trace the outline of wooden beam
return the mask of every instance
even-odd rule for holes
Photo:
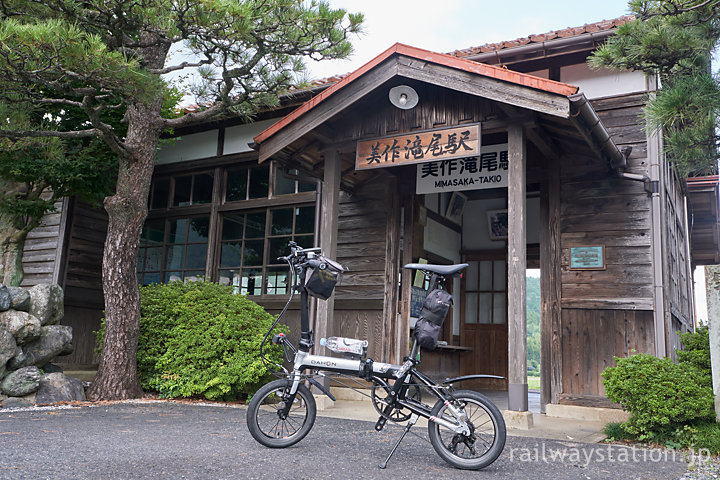
[[[414,227],[417,211],[414,191],[404,193],[402,198],[403,216],[404,221],[402,235],[402,257],[401,266],[413,262],[414,234]],[[400,317],[398,325],[398,331],[401,335],[399,347],[400,355],[409,350],[411,291],[412,284],[414,276],[414,271],[406,270],[402,270],[402,280],[401,284],[403,301],[400,310]]]
[[[319,245],[324,255],[332,259],[336,258],[337,248],[338,223],[341,160],[339,152],[329,149],[325,154],[324,178],[322,188],[319,241]],[[317,310],[314,327],[315,338],[327,337],[330,333],[329,325],[333,317],[335,294],[325,301],[318,301]],[[327,355],[326,349],[315,342],[315,353],[319,355]]]
[[[527,356],[526,333],[527,326],[526,309],[526,148],[525,135],[522,126],[513,125],[508,128],[508,246],[508,326],[508,406],[509,410],[528,411],[527,389]]]
[[[387,176],[387,187],[385,192],[387,220],[386,225],[385,269],[384,288],[383,331],[382,347],[384,360],[397,364],[402,363],[401,359],[406,353],[400,350],[402,344],[407,345],[407,341],[403,342],[403,338],[407,334],[401,330],[398,320],[398,292],[400,240],[400,207],[397,178],[393,176]]]
[[[553,139],[544,129],[540,124],[535,124],[533,128],[528,128],[526,131],[528,139],[534,144],[546,159],[550,159],[561,155],[561,150]]]
[[[540,236],[541,306],[541,412],[544,412],[547,403],[558,403],[562,385],[561,316],[561,270],[562,254],[560,230],[560,160],[554,156],[548,159],[548,178],[541,188]]]
[[[420,62],[400,56],[398,60],[398,75],[496,101],[530,110],[567,119],[570,115],[570,104],[568,98],[562,95],[550,93],[455,69],[431,63]]]

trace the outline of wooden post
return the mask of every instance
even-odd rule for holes
[[[508,179],[508,333],[508,358],[509,362],[508,409],[523,412],[528,410],[526,323],[526,148],[524,132],[521,125],[511,125],[508,129],[509,164]]]
[[[322,189],[319,245],[322,250],[322,254],[332,259],[336,258],[337,244],[339,195],[341,175],[341,157],[338,151],[332,149],[324,152],[325,159],[324,164],[324,175]],[[317,310],[314,335],[315,339],[315,353],[319,355],[326,355],[325,347],[319,346],[319,339],[328,336],[330,330],[329,326],[334,313],[334,293],[327,301],[317,301]]]
[[[389,176],[387,181],[386,202],[387,210],[385,266],[383,320],[383,358],[397,364],[406,353],[401,351],[402,337],[407,334],[401,331],[398,319],[398,294],[400,235],[400,206],[397,177]]]
[[[409,350],[411,291],[412,283],[414,276],[410,270],[401,270],[402,281],[401,283],[403,303],[402,303],[400,319],[397,330],[399,334],[400,338],[398,351],[401,359]],[[404,216],[402,243],[402,257],[401,266],[413,262],[413,242],[415,211],[415,202],[413,193],[404,194],[402,203]]]
[[[541,192],[540,240],[541,286],[541,413],[545,413],[545,406],[549,403],[558,403],[562,385],[561,330],[560,326],[561,310],[560,285],[561,271],[560,218],[560,163],[557,158],[549,158],[547,164],[547,181],[543,184]]]

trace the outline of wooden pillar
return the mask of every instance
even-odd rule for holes
[[[398,326],[399,338],[398,348],[399,358],[396,360],[401,360],[402,356],[407,354],[409,350],[410,317],[411,299],[411,289],[414,276],[413,271],[407,270],[402,270],[402,281],[401,286],[403,299]],[[402,200],[403,212],[402,259],[401,266],[413,262],[413,248],[414,222],[416,213],[414,193],[405,193]]]
[[[333,149],[324,152],[324,172],[321,201],[319,245],[322,250],[322,254],[332,259],[336,259],[337,245],[339,196],[341,173],[341,160],[340,153]],[[327,355],[326,348],[319,345],[319,339],[328,336],[330,330],[329,325],[332,320],[334,312],[334,293],[327,301],[317,301],[317,312],[315,320],[315,353],[321,355]]]
[[[383,358],[394,363],[401,363],[402,356],[408,354],[401,351],[402,340],[406,333],[402,331],[398,316],[398,293],[400,237],[400,206],[397,177],[391,176],[387,179],[386,200],[387,211],[386,230],[385,268],[384,289],[383,320]]]
[[[524,132],[521,125],[513,125],[508,128],[509,165],[508,178],[508,333],[508,358],[509,362],[508,409],[516,411],[528,411],[526,322],[526,145]]]
[[[549,403],[558,403],[562,385],[561,329],[560,325],[561,315],[561,254],[560,231],[560,163],[557,158],[548,159],[547,170],[547,181],[542,185],[541,196],[540,237],[541,305],[541,413],[545,413],[545,406]]]

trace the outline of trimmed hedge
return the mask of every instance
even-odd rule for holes
[[[153,391],[166,398],[199,396],[212,400],[218,399],[229,400],[244,398],[253,393],[270,378],[259,356],[260,344],[264,335],[274,321],[274,317],[243,295],[233,294],[233,287],[206,282],[173,282],[168,284],[157,284],[141,287],[141,312],[137,359],[139,379],[143,389]],[[282,352],[270,345],[265,351],[267,358],[278,363],[282,362]],[[278,325],[277,332],[288,332],[287,327]]]
[[[626,358],[615,358],[618,366],[607,368],[603,373],[603,382],[608,398],[620,404],[631,413],[630,419],[619,426],[628,434],[640,440],[664,440],[671,444],[675,442],[689,447],[693,444],[688,439],[698,431],[696,427],[714,419],[713,396],[710,366],[708,328],[699,328],[697,332],[681,335],[681,341],[686,350],[677,352],[679,363],[675,363],[669,358],[659,358],[645,354],[639,354]]]

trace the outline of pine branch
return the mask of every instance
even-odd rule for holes
[[[102,132],[96,128],[91,129],[70,131],[42,130],[28,130],[24,131],[14,130],[0,130],[0,138],[20,139],[25,138],[49,138],[76,139],[101,136]]]

